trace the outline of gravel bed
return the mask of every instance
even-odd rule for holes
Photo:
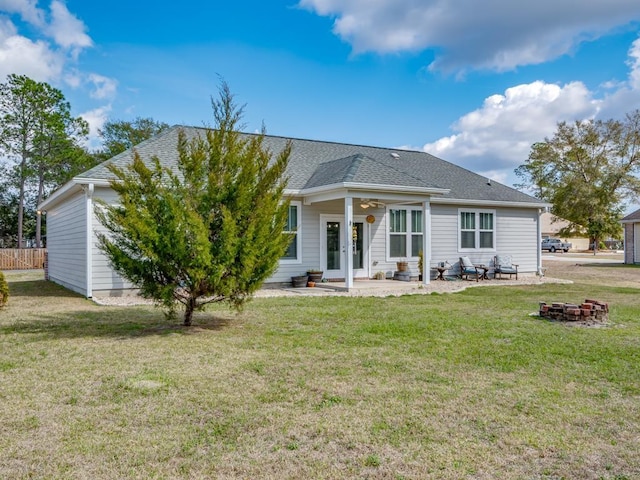
[[[302,288],[263,288],[255,293],[254,298],[310,296],[376,297],[396,296],[418,294],[445,293],[454,293],[470,288],[482,286],[487,287],[497,287],[511,285],[537,285],[545,283],[574,283],[568,280],[545,277],[540,277],[533,275],[522,275],[518,280],[494,279],[477,282],[457,279],[444,281],[433,280],[429,285],[423,285],[417,282],[379,281],[356,281],[356,288],[350,291],[338,291],[324,287]],[[102,305],[126,306],[133,305],[146,305],[154,303],[135,294],[120,296],[95,296],[91,299],[96,303]]]

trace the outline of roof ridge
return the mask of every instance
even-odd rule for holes
[[[355,147],[360,147],[370,149],[384,150],[387,151],[391,150],[397,152],[415,152],[432,156],[433,155],[423,151],[397,147],[389,147],[351,143],[327,140],[322,140],[280,135],[273,135],[265,133],[263,136],[271,138],[277,138],[287,140],[302,141],[334,145],[341,145]],[[200,126],[178,125],[174,125],[175,127],[190,128],[201,130],[212,130],[212,127]],[[245,132],[239,131],[238,133],[249,136],[258,136],[262,133]]]

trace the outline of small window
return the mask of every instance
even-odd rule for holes
[[[390,226],[390,230],[389,240],[391,257],[406,257],[407,247],[407,237],[406,210],[393,209],[389,211]]]
[[[291,236],[291,241],[285,253],[281,258],[281,262],[290,263],[299,263],[301,259],[300,251],[301,247],[301,234],[298,230],[300,224],[301,206],[300,202],[290,202],[287,221],[283,230],[283,234]]]
[[[459,210],[459,251],[482,250],[495,250],[495,211],[480,210],[476,211],[464,210]]]

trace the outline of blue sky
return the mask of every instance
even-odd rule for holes
[[[624,114],[640,107],[640,10],[636,0],[541,0],[525,3],[508,0],[304,0],[172,2],[142,0],[99,2],[83,0],[0,0],[0,82],[10,73],[24,74],[62,89],[75,114],[87,118],[92,128],[91,145],[97,146],[96,132],[108,119],[127,120],[142,116],[173,124],[199,125],[212,123],[210,96],[216,95],[220,77],[226,79],[240,104],[245,104],[246,131],[258,131],[264,121],[268,134],[368,145],[421,149],[509,185],[517,181],[512,171],[526,160],[531,144],[553,134],[557,121],[591,118],[622,118]]]

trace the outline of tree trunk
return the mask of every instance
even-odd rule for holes
[[[19,197],[18,211],[17,236],[17,249],[23,249],[23,231],[24,209],[25,187],[25,181],[22,177],[20,180]]]
[[[35,234],[36,236],[35,243],[36,248],[41,248],[41,235],[42,217],[41,213],[37,213],[36,220],[36,230]],[[44,194],[44,175],[41,171],[39,178],[38,194],[37,198],[36,207],[42,202]]]
[[[185,312],[184,317],[183,326],[187,326],[187,327],[192,325],[192,319],[193,313],[195,309],[196,304],[194,299],[189,299],[185,306]]]
[[[26,170],[27,164],[27,153],[24,139],[23,141],[22,156],[19,168],[19,194],[18,217],[18,222],[17,229],[18,233],[17,244],[17,248],[19,249],[23,248],[23,233],[24,213],[25,191],[26,178],[27,174]]]

